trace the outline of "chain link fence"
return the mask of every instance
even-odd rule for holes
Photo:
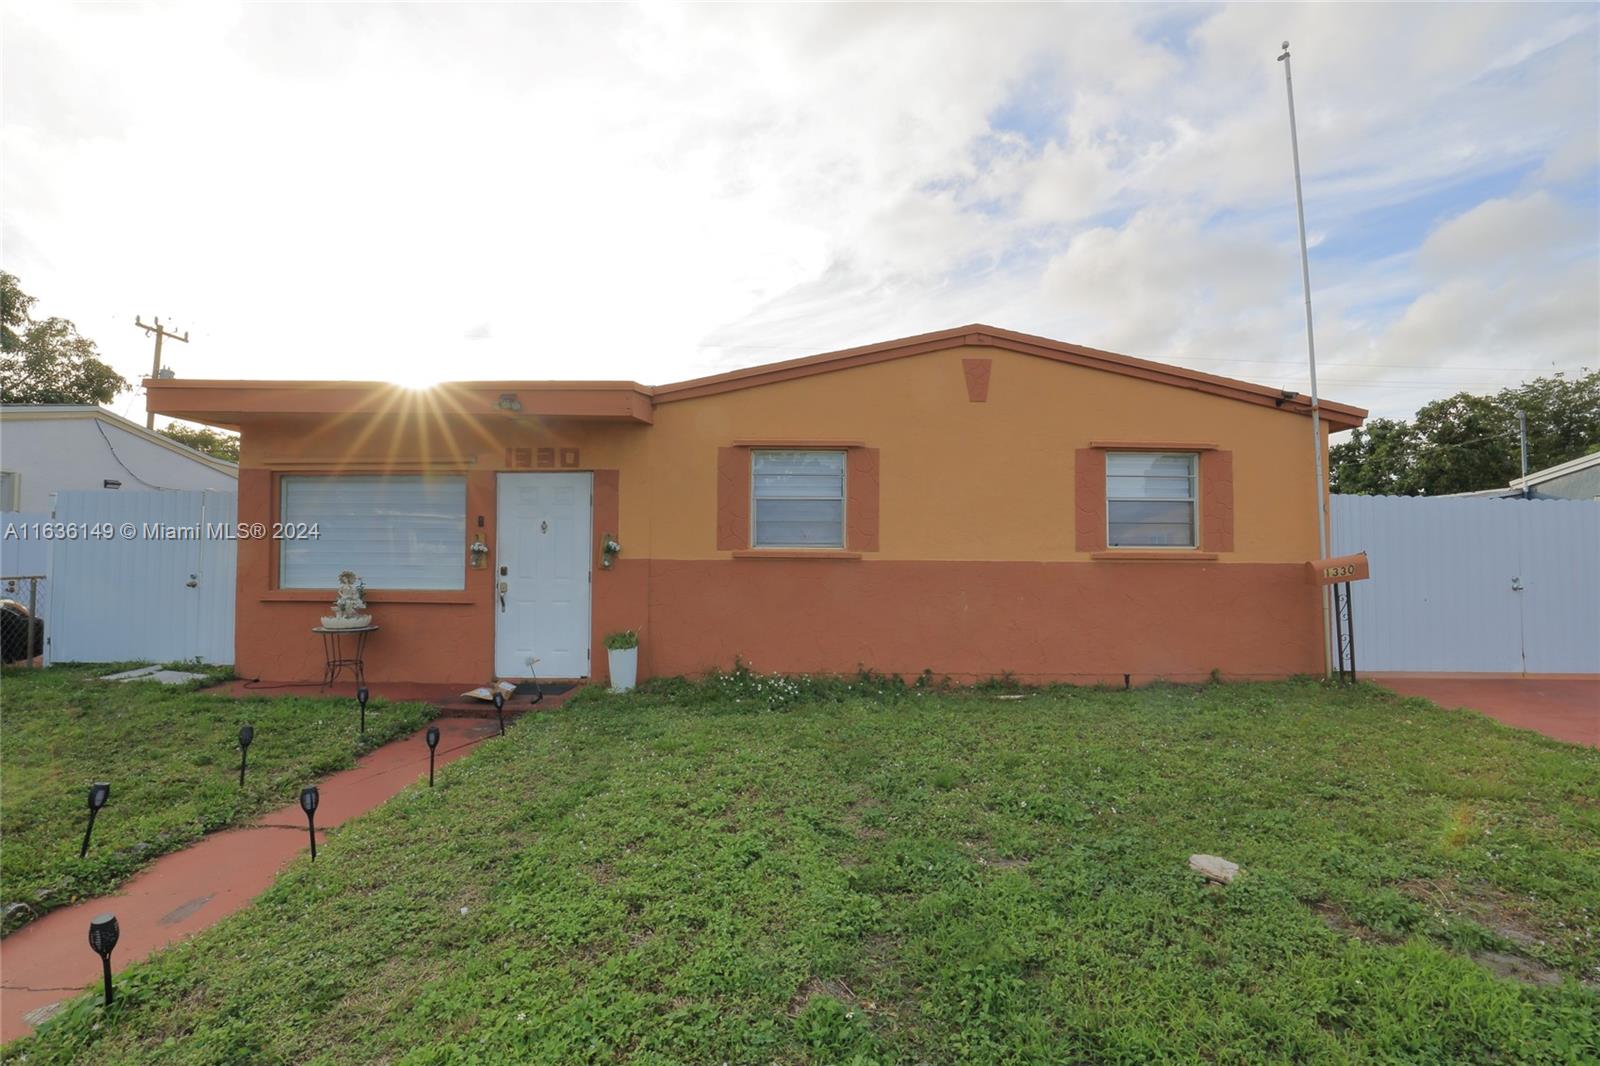
[[[0,576],[0,656],[6,664],[26,663],[32,666],[40,665],[43,659],[48,605],[48,582],[45,575]]]

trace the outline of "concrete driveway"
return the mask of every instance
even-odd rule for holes
[[[1600,747],[1600,680],[1520,678],[1492,679],[1374,676],[1373,681],[1403,695],[1424,697],[1446,708],[1466,708],[1482,712],[1510,726],[1534,730],[1556,739],[1576,744]]]

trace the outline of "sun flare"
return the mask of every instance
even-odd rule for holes
[[[436,369],[424,365],[414,367],[398,367],[392,370],[388,380],[392,383],[411,390],[427,390],[440,383],[441,379]]]

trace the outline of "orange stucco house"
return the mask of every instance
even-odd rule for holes
[[[769,672],[923,672],[965,680],[1009,672],[1026,681],[1106,682],[1289,675],[1323,669],[1318,596],[1304,565],[1318,554],[1305,396],[996,328],[976,325],[652,388],[629,382],[469,382],[416,390],[373,382],[146,380],[153,411],[242,431],[238,518],[284,535],[238,543],[236,668],[243,677],[312,682],[323,675],[323,648],[312,632],[344,568],[363,575],[376,625],[365,652],[369,680],[476,683],[498,677],[537,676],[606,679],[605,633],[632,628],[641,633],[640,676],[694,674],[742,660]],[[1329,431],[1359,426],[1366,411],[1323,401],[1320,413]]]

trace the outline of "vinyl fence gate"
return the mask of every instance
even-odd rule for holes
[[[49,553],[50,612],[45,616],[46,662],[95,662],[199,660],[216,665],[234,662],[234,607],[235,603],[237,495],[212,491],[152,491],[86,490],[58,492],[52,521],[59,532],[72,528],[74,536],[52,538]]]
[[[1600,674],[1600,501],[1349,496],[1335,495],[1330,500],[1333,555],[1368,552],[1372,579],[1361,583],[1354,604],[1355,624],[1361,635],[1361,671],[1514,674]]]

